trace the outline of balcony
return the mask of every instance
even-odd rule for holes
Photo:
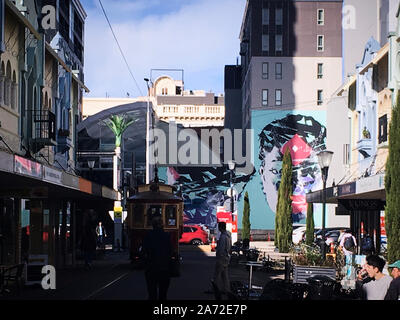
[[[67,129],[59,129],[58,131],[57,148],[57,152],[60,153],[64,153],[70,149],[73,145],[72,140],[70,137],[70,131]]]
[[[55,114],[48,110],[28,110],[32,112],[34,129],[35,134],[31,141],[32,143],[32,151],[35,153],[41,149],[46,146],[57,146],[56,140],[55,127],[56,126],[55,121],[56,119]]]
[[[362,138],[361,140],[357,141],[356,147],[359,152],[366,158],[370,157],[371,152],[372,148],[372,139],[370,138]]]

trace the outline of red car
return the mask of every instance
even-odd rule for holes
[[[208,242],[208,233],[199,225],[184,225],[181,240],[180,238],[179,243],[191,244],[196,245],[207,244]]]

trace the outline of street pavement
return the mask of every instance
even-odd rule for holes
[[[78,260],[77,267],[60,269],[56,271],[56,290],[44,290],[40,285],[24,286],[19,295],[15,292],[0,296],[0,300],[147,300],[147,292],[143,270],[132,269],[127,251],[117,252],[108,251],[105,255],[94,260],[92,270],[86,270],[82,261]],[[189,245],[181,245],[180,250],[182,258],[181,271],[181,276],[171,280],[168,296],[168,300],[214,300],[215,296],[212,291],[210,281],[213,277],[215,261],[215,252],[211,252],[210,245],[195,246]],[[258,270],[253,270],[252,285],[262,288],[269,280],[276,278],[283,278],[283,272],[266,272]],[[244,265],[231,263],[229,270],[231,281],[239,281],[244,284],[249,284],[249,269]],[[256,247],[261,250],[270,251],[271,244],[261,243],[250,243],[250,247]]]

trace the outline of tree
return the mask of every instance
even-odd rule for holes
[[[250,220],[250,207],[249,203],[248,192],[246,191],[244,199],[243,217],[242,222],[242,240],[246,239],[250,239],[250,225],[251,227]]]
[[[115,144],[116,148],[120,147],[121,146],[122,136],[127,127],[137,120],[128,117],[124,115],[111,115],[110,118],[105,121],[105,123],[115,135]]]
[[[396,104],[392,110],[391,120],[389,130],[389,154],[386,164],[385,183],[386,195],[385,218],[385,225],[387,236],[387,246],[388,262],[392,263],[400,259],[400,100],[399,96]]]
[[[307,207],[306,227],[306,244],[310,246],[313,244],[314,238],[314,229],[315,227],[313,213],[313,204],[308,202]]]
[[[278,199],[276,213],[276,243],[280,253],[289,252],[289,249],[292,243],[292,234],[293,230],[292,223],[292,210],[291,201],[293,185],[292,172],[292,162],[290,153],[288,147],[284,154],[282,165],[282,174],[278,192]]]

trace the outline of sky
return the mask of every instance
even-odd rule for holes
[[[180,81],[182,77],[182,72],[167,73],[155,69],[183,69],[184,90],[203,90],[217,94],[224,93],[224,66],[236,64],[240,48],[239,36],[246,0],[101,0],[113,29],[132,72],[132,77],[118,48],[98,0],[80,0],[88,16],[85,22],[85,57],[84,63],[85,85],[91,90],[85,97],[128,97],[146,96],[147,91],[144,79],[152,77],[153,81],[162,74],[168,74]]]

